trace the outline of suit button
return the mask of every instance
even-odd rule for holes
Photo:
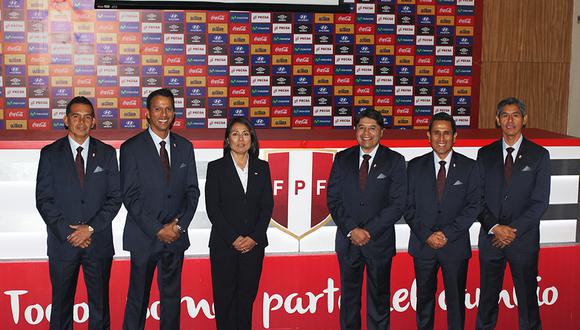
[[[84,200],[81,200],[80,203],[83,204],[84,204]]]
[[[169,199],[171,199],[172,195],[171,197],[171,194],[168,194],[167,197]]]
[[[360,206],[364,206],[366,204],[364,202],[360,202],[359,204]]]
[[[437,213],[440,214],[443,212],[440,210],[439,209]]]
[[[508,200],[508,195],[505,195],[504,198],[504,200]]]

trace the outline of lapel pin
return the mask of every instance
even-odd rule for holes
[[[258,175],[258,173],[256,172],[254,172],[254,175]]]
[[[373,168],[376,167],[376,164],[373,164]]]
[[[522,157],[522,155],[518,155],[518,159],[521,159]]]
[[[95,153],[93,151],[92,155],[93,159],[95,157]]]
[[[173,147],[176,148],[176,144],[174,143],[173,142]]]
[[[454,169],[456,166],[456,164],[454,162],[453,165]]]

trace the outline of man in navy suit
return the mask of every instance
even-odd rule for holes
[[[109,282],[112,259],[114,252],[111,224],[121,205],[121,198],[119,184],[119,173],[115,148],[89,136],[95,124],[94,108],[86,97],[75,97],[68,103],[64,120],[68,135],[43,148],[41,152],[36,185],[36,206],[47,226],[49,267],[52,290],[52,307],[50,321],[50,329],[73,329],[73,306],[79,269],[82,265],[88,295],[89,311],[89,329],[110,329],[109,296]]]
[[[481,290],[476,325],[476,329],[494,329],[498,314],[498,301],[503,281],[506,264],[509,262],[518,302],[519,325],[520,329],[541,329],[541,324],[536,290],[537,286],[540,219],[549,205],[550,185],[550,162],[548,150],[524,138],[521,131],[528,121],[524,103],[515,98],[507,98],[498,103],[496,121],[502,132],[502,138],[479,150],[477,160],[480,169],[483,198],[483,206],[479,219],[481,226],[479,237]]]
[[[124,204],[128,212],[124,232],[123,241],[124,249],[131,252],[131,267],[129,287],[124,318],[123,328],[128,330],[143,329],[145,325],[146,313],[149,300],[151,284],[155,268],[158,270],[158,283],[160,295],[160,329],[180,329],[181,274],[185,250],[190,246],[187,229],[195,213],[200,193],[198,184],[193,146],[188,140],[170,131],[175,117],[174,96],[168,89],[160,89],[151,93],[147,99],[147,117],[149,128],[126,141],[121,147],[121,185]]]
[[[341,329],[361,329],[360,309],[363,274],[366,267],[367,299],[367,329],[389,329],[390,274],[392,257],[396,254],[394,224],[402,217],[406,196],[406,182],[405,161],[402,155],[380,144],[380,139],[383,135],[384,123],[382,115],[376,110],[365,110],[355,119],[355,133],[358,145],[337,153],[330,174],[327,197],[327,206],[337,227],[335,246],[339,264],[341,279],[341,292],[340,325]]]
[[[476,162],[452,149],[457,136],[455,120],[447,113],[437,113],[432,117],[427,136],[433,151],[409,161],[407,170],[408,180],[408,194],[405,218],[412,230],[409,245],[409,252],[413,257],[417,288],[417,302],[416,317],[418,329],[434,329],[434,314],[436,302],[435,296],[437,288],[437,273],[441,267],[444,282],[448,329],[463,329],[465,321],[465,293],[468,265],[468,261],[471,256],[469,229],[479,213],[481,195],[479,185],[479,176]]]

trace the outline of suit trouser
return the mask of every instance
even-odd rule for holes
[[[230,248],[225,250],[221,249],[210,248],[210,257],[212,277],[212,282],[215,310],[217,329],[224,330],[248,330],[252,328],[252,318],[253,304],[257,294],[262,268],[264,256],[264,248],[256,247],[246,253],[242,254],[234,249]]]
[[[480,275],[481,287],[477,317],[476,324],[476,329],[494,329],[497,321],[499,306],[498,307],[499,294],[502,288],[506,264],[509,263],[518,303],[519,329],[541,329],[541,323],[537,296],[538,252],[529,258],[520,260],[508,257],[505,252],[493,257],[485,256],[485,258],[480,251]]]
[[[144,254],[131,252],[131,265],[129,286],[123,324],[123,329],[128,330],[144,329],[145,325],[147,308],[149,303],[150,291],[155,268],[157,267],[158,272],[157,276],[160,299],[160,329],[171,329],[176,330],[180,329],[181,276],[184,257],[184,251],[176,252],[165,249],[161,251],[153,254]]]
[[[340,326],[342,330],[361,329],[361,314],[360,316],[363,275],[366,267],[367,303],[367,329],[371,330],[378,329],[389,329],[390,325],[390,280],[391,264],[392,258],[387,257],[368,258],[359,253],[355,256],[338,254],[338,258],[341,278],[340,319]]]
[[[109,283],[112,260],[112,257],[98,258],[89,256],[87,253],[81,253],[75,260],[59,260],[49,256],[49,269],[52,288],[52,306],[50,320],[50,329],[73,329],[73,311],[74,299],[78,280],[79,270],[82,265],[85,282],[87,289],[89,312],[89,329],[110,329],[109,290]]]
[[[416,317],[418,329],[433,329],[436,300],[437,282],[437,276],[439,268],[441,267],[445,292],[445,298],[447,309],[447,319],[448,329],[464,329],[465,317],[465,293],[468,265],[468,259],[446,260],[414,258],[414,266],[417,288],[417,306]]]

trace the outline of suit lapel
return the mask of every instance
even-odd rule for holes
[[[148,130],[145,130],[142,134],[142,142],[144,147],[142,153],[143,151],[143,162],[148,163],[153,167],[153,171],[150,173],[157,173],[152,175],[160,183],[165,184],[165,180],[159,154],[156,146]],[[173,152],[171,157],[173,160]]]
[[[442,203],[444,201],[449,191],[451,186],[456,182],[458,167],[457,161],[458,159],[455,152],[453,152],[446,178],[444,191],[442,199]]]
[[[95,170],[97,165],[99,162],[97,161],[101,155],[100,154],[97,149],[95,140],[91,137],[89,141],[89,149],[87,155],[87,164],[85,174],[85,187],[88,182],[90,177],[91,177]]]
[[[424,170],[421,176],[424,179],[423,182],[428,184],[431,192],[432,201],[435,203],[438,203],[437,192],[437,178],[435,174],[435,170],[439,170],[435,168],[434,158],[433,152],[429,152],[431,153],[426,154],[423,161],[425,162],[423,166]]]
[[[250,157],[248,161],[249,162],[248,167],[248,178],[246,195],[248,195],[252,193],[254,193],[256,187],[255,186],[257,183],[257,179],[258,177],[261,173],[258,172],[257,165],[257,160],[252,157]]]
[[[244,192],[242,183],[237,172],[236,166],[232,157],[230,153],[227,153],[224,157],[225,164],[224,164],[227,170],[226,172],[230,177],[232,181],[238,183],[235,185],[239,195],[243,196],[247,193]],[[247,192],[250,188],[250,183],[251,159],[248,159],[249,164],[248,165],[248,179]]]
[[[74,182],[77,189],[81,191],[80,183],[76,171],[76,167],[74,162],[70,144],[67,135],[61,141],[59,149],[60,157],[57,158],[62,162],[62,168],[69,178],[70,178],[71,182]]]

